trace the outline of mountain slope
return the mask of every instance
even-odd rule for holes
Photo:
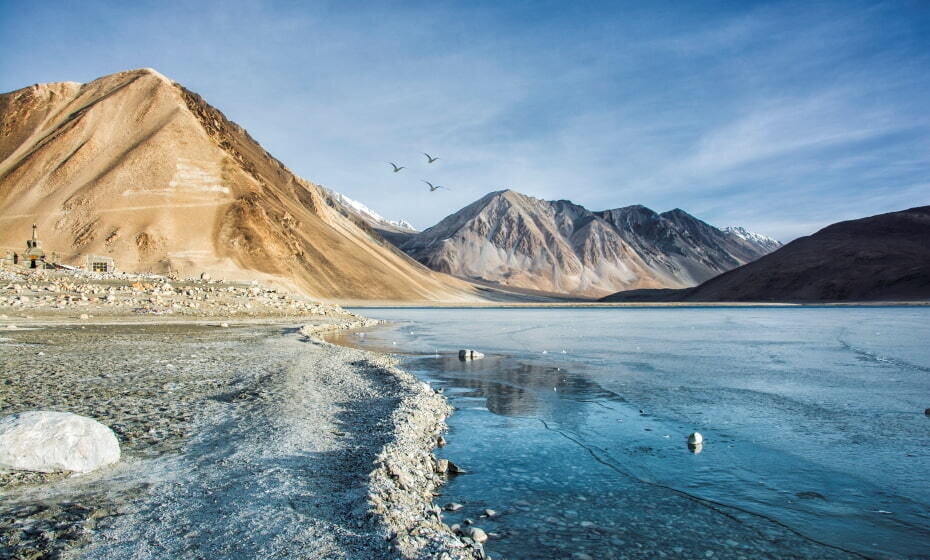
[[[745,228],[736,226],[737,227],[726,227],[721,230],[731,236],[739,238],[768,252],[773,251],[781,247],[781,243],[769,237],[746,230]]]
[[[601,212],[592,212],[568,201],[544,201],[509,190],[491,193],[418,234],[407,236],[399,245],[403,251],[433,269],[461,277],[523,288],[585,296],[600,296],[622,288],[653,288],[690,286],[757,257],[767,252],[752,242],[710,226],[679,210],[659,215],[642,205]]]
[[[716,275],[756,259],[773,249],[728,231],[716,228],[679,209],[660,214],[640,205],[595,213],[609,223],[634,247],[650,268],[674,279],[678,286],[695,285]],[[665,286],[675,286],[672,281]]]
[[[606,297],[604,301],[735,301],[782,302],[889,301],[930,301],[930,205],[831,225],[810,236],[797,239],[765,257],[719,276],[691,289],[622,292]]]
[[[0,247],[20,251],[34,221],[47,251],[56,251],[63,262],[77,263],[87,254],[111,255],[123,270],[163,272],[171,268],[190,275],[204,271],[226,278],[260,278],[297,288],[319,298],[345,300],[459,300],[475,298],[472,286],[430,271],[371,234],[318,187],[298,177],[268,153],[242,129],[198,96],[149,68],[105,76],[87,84],[65,83],[35,85],[0,96]]]

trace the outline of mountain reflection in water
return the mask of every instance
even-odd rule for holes
[[[606,401],[623,401],[623,398],[579,374],[569,371],[566,367],[522,361],[515,364],[513,359],[491,356],[481,360],[465,361],[444,356],[439,358],[429,357],[420,360],[423,367],[433,372],[436,379],[459,389],[459,395],[485,399],[486,407],[493,413],[503,416],[526,417],[531,416],[559,422],[567,426],[580,422],[585,414],[584,403]]]

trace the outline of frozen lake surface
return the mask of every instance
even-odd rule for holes
[[[458,502],[466,507],[445,517],[450,524],[469,518],[493,535],[486,548],[494,558],[744,558],[930,558],[930,418],[923,413],[930,405],[930,308],[577,308],[573,309],[364,309],[363,314],[396,322],[387,328],[345,335],[334,341],[400,354],[406,368],[444,390],[458,410],[450,419],[449,445],[439,452],[470,471],[447,484],[439,503]],[[471,347],[489,355],[484,361],[460,362],[453,351]],[[685,445],[691,431],[701,431],[707,443],[695,453]],[[502,512],[493,519],[479,517],[485,507]]]

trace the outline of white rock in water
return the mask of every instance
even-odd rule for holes
[[[42,411],[27,411],[0,418],[0,468],[41,472],[71,471],[76,472],[88,472],[119,461],[120,450],[117,438],[111,429],[93,419],[66,412]]]
[[[704,439],[701,433],[697,432],[694,432],[689,435],[687,440],[689,445],[699,445],[703,444]]]
[[[484,358],[484,354],[470,349],[463,349],[459,351],[459,360],[471,360]]]
[[[485,543],[488,539],[486,532],[479,528],[474,527],[467,530],[466,533],[472,539],[479,543]]]

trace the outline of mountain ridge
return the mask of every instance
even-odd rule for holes
[[[713,278],[695,287],[681,290],[634,290],[615,293],[601,299],[610,302],[769,302],[804,303],[858,301],[930,301],[930,205],[831,224],[811,235],[796,239],[764,257]]]
[[[657,288],[689,286],[761,256],[768,251],[753,240],[716,228],[677,208],[660,214],[639,204],[603,211],[591,211],[566,199],[548,201],[531,197],[508,188],[487,194],[418,234],[392,239],[402,250],[430,268],[464,278],[522,288],[565,293],[574,296],[598,296],[608,294],[615,287]]]

